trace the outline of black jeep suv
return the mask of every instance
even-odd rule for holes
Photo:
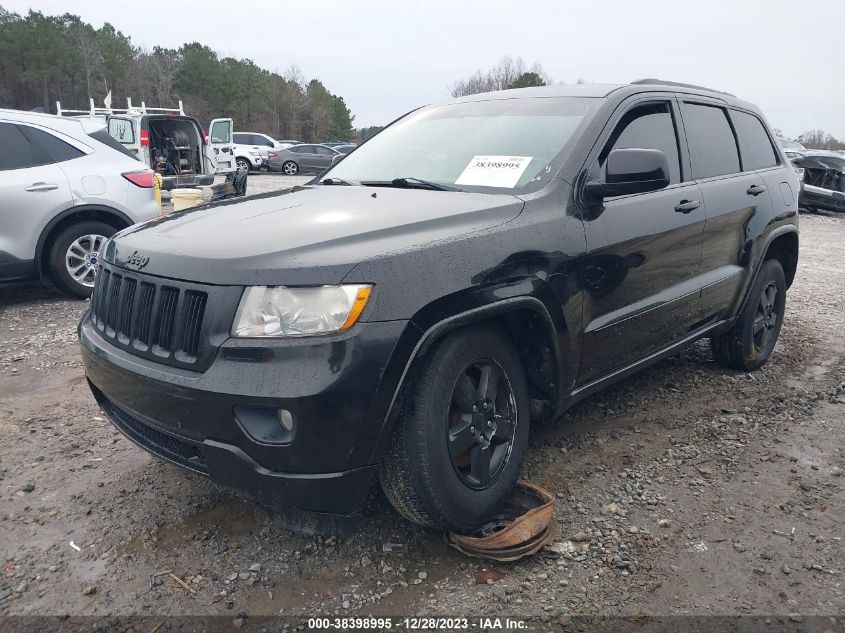
[[[553,418],[575,401],[706,336],[719,364],[745,371],[757,369],[771,355],[783,320],[786,292],[795,274],[798,255],[797,178],[756,107],[727,94],[683,84],[645,80],[622,86],[585,85],[522,89],[473,96],[419,109],[398,120],[305,187],[207,206],[124,230],[108,242],[91,305],[79,328],[84,365],[93,394],[113,424],[142,449],[249,494],[266,506],[296,509],[309,517],[356,516],[376,478],[399,513],[418,524],[467,531],[489,520],[514,486],[522,464],[532,416]]]

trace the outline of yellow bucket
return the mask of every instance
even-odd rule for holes
[[[201,189],[195,188],[180,188],[172,190],[171,197],[173,204],[174,212],[179,212],[197,205],[202,204],[203,200],[203,193]]]

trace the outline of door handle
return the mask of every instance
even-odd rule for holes
[[[763,185],[753,185],[748,188],[747,193],[749,195],[756,196],[766,191],[766,187]]]
[[[35,192],[48,191],[58,189],[58,184],[39,182],[38,183],[34,183],[24,189],[29,192]]]
[[[679,204],[674,207],[675,211],[680,213],[687,214],[700,207],[702,203],[698,200],[682,200]]]

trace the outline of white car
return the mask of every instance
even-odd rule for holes
[[[284,149],[298,143],[298,141],[287,140],[279,141],[263,133],[245,132],[235,132],[233,136],[236,145],[235,153],[239,170],[251,170],[266,167],[270,151]]]
[[[0,281],[48,277],[62,290],[79,297],[90,297],[99,265],[99,256],[109,237],[123,228],[158,216],[159,209],[154,190],[154,172],[107,134],[105,120],[94,118],[66,118],[53,115],[0,109],[0,211]]]
[[[265,134],[261,134],[257,132],[235,132],[234,136],[235,142],[235,153],[238,158],[238,169],[258,169],[267,163],[267,155],[271,149],[276,149],[276,141]]]

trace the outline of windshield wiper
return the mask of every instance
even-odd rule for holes
[[[443,191],[462,191],[461,189],[428,181],[413,177],[404,177],[400,178],[396,178],[390,181],[362,181],[361,184],[365,186],[395,187],[396,188],[421,189]]]
[[[317,182],[319,183],[317,184],[336,185],[353,186],[353,184],[349,182],[339,178],[329,177],[330,178],[325,178]]]

